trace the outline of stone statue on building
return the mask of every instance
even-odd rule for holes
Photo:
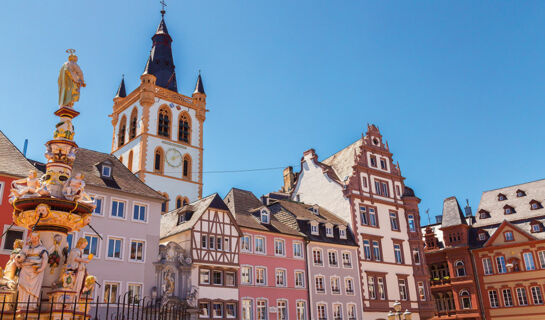
[[[31,197],[38,197],[42,195],[48,195],[47,190],[41,184],[40,178],[38,178],[36,170],[31,170],[27,178],[22,179],[14,180],[11,185],[11,192],[10,203],[16,198]]]
[[[68,49],[66,53],[70,53],[67,63],[66,61],[61,68],[58,79],[59,95],[59,107],[72,107],[75,102],[79,101],[80,88],[86,86],[84,82],[83,74],[77,63],[78,58],[74,53],[74,49]]]
[[[2,273],[2,277],[0,280],[0,288],[6,288],[12,290],[16,289],[18,278],[18,268],[16,262],[16,257],[20,252],[23,246],[23,241],[19,239],[14,241],[13,245],[13,249],[10,255],[10,258],[6,264],[5,268]]]
[[[88,255],[91,257],[88,259],[83,258],[83,251],[88,244],[88,241],[84,238],[80,238],[77,242],[76,246],[70,250],[67,258],[66,265],[66,272],[70,272],[74,275],[73,286],[73,290],[78,294],[80,294],[85,283],[87,275],[86,264],[88,264],[92,258],[92,254]]]
[[[31,232],[27,243],[17,256],[15,261],[20,270],[18,288],[18,300],[23,309],[28,305],[29,309],[36,309],[41,289],[44,276],[44,271],[48,262],[48,252],[41,242],[39,234],[35,232]]]

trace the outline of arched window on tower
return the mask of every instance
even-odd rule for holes
[[[162,193],[162,195],[167,199],[162,203],[161,208],[162,213],[164,213],[168,212],[168,207],[169,197],[167,193]]]
[[[137,108],[135,107],[132,112],[131,115],[129,127],[129,140],[133,139],[136,137],[137,125]]]
[[[183,112],[180,114],[179,121],[179,133],[178,140],[184,142],[189,143],[190,141],[190,136],[191,122],[189,114],[187,112]]]
[[[182,207],[182,198],[181,196],[177,196],[176,201],[176,207],[177,209]]]
[[[183,206],[190,204],[189,203],[189,201],[187,197],[184,197],[183,201],[182,202]]]
[[[127,166],[130,171],[132,171],[133,159],[133,152],[132,149],[129,153],[128,159],[128,163]]]
[[[190,179],[191,177],[191,168],[192,166],[191,161],[192,163],[191,157],[187,154],[185,154],[183,160],[183,178]]]
[[[167,106],[161,106],[158,113],[158,128],[157,135],[162,136],[170,138],[170,118],[171,120],[170,111]]]
[[[466,273],[464,263],[463,261],[459,260],[460,261],[456,261],[455,264],[456,273],[457,277],[462,277],[466,275]]]
[[[120,122],[118,136],[118,148],[124,145],[125,144],[125,140],[126,122],[126,118],[127,117],[123,116]]]
[[[158,147],[159,148],[156,148],[154,156],[154,166],[153,168],[154,172],[163,174],[163,152],[162,148]]]

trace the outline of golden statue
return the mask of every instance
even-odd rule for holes
[[[61,68],[58,79],[59,93],[59,107],[72,107],[74,103],[79,100],[80,91],[80,87],[85,87],[85,85],[82,72],[77,63],[78,58],[74,53],[75,49],[69,49],[65,51],[70,54],[67,62],[65,62]]]

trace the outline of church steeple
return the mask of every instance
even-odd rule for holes
[[[126,91],[124,79],[124,75],[120,84],[120,85],[116,94],[115,98],[122,98],[126,97]]]
[[[144,74],[153,74],[156,78],[156,85],[177,92],[177,83],[171,45],[172,39],[169,34],[164,19],[165,10],[161,10],[162,17],[156,32],[152,38],[153,43],[148,60],[145,67]]]
[[[203,83],[200,72],[199,71],[198,77],[195,88],[194,93],[194,94],[198,93],[205,94]]]

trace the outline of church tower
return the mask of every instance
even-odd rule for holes
[[[178,92],[175,67],[171,47],[172,39],[169,33],[164,19],[165,11],[161,10],[162,17],[158,27],[152,38],[153,44],[143,73],[140,78],[140,86],[127,95],[124,78],[122,80],[114,100],[112,119],[113,130],[112,153],[144,182],[167,197],[169,201],[162,207],[165,212],[202,197],[203,135],[203,126],[206,110],[206,96],[201,75],[198,75],[195,90],[190,97]]]

